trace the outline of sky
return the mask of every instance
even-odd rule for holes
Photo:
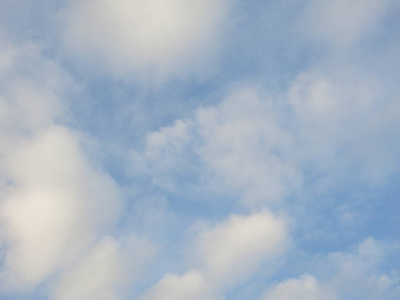
[[[400,4],[398,0],[246,0],[0,0],[0,299],[31,300],[242,300],[395,300],[400,298]]]

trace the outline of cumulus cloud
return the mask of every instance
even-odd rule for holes
[[[330,174],[332,179],[347,178],[346,174],[353,173],[362,183],[379,184],[384,182],[398,167],[394,149],[399,146],[392,141],[399,135],[394,129],[398,117],[394,117],[398,112],[395,96],[390,95],[382,102],[382,97],[384,86],[380,81],[361,74],[350,72],[343,72],[339,74],[324,74],[319,71],[311,71],[299,76],[293,83],[288,94],[289,103],[297,114],[299,143],[303,144],[304,148],[299,150],[299,154],[303,156],[303,164],[309,162],[318,173],[326,172],[336,166],[335,173]]]
[[[317,257],[310,267],[317,275],[318,280],[313,276],[305,274],[296,279],[294,278],[282,281],[269,289],[261,299],[271,300],[278,299],[369,299],[397,299],[400,294],[400,282],[398,274],[394,271],[384,272],[379,268],[388,258],[390,248],[391,247],[371,237],[369,237],[354,248],[347,251],[330,253],[322,257]]]
[[[181,276],[174,274],[167,274],[149,291],[140,299],[147,300],[162,300],[173,299],[182,300],[189,299],[198,300],[206,298],[212,300],[220,300],[224,299],[220,297],[206,281],[203,274],[195,271],[190,271]]]
[[[13,291],[28,292],[45,282],[61,276],[54,293],[54,299],[86,299],[93,296],[112,297],[116,288],[129,278],[133,278],[131,271],[139,268],[141,259],[144,263],[154,251],[154,247],[138,238],[125,238],[121,241],[110,238],[102,239],[102,235],[110,233],[122,207],[122,195],[116,182],[88,157],[82,145],[84,136],[57,122],[66,114],[61,100],[68,83],[67,78],[56,63],[43,57],[39,47],[32,44],[16,47],[4,39],[6,51],[2,52],[3,62],[0,73],[3,80],[0,89],[0,142],[0,180],[1,192],[0,210],[2,265],[0,272],[0,285],[1,293],[9,293]],[[132,260],[127,253],[134,253],[140,261]],[[107,274],[101,273],[107,268]]]
[[[299,177],[289,160],[290,149],[292,141],[289,132],[282,127],[279,120],[275,114],[279,109],[269,96],[264,95],[255,88],[244,88],[229,94],[219,106],[211,108],[202,108],[197,111],[197,120],[198,132],[202,139],[202,143],[197,152],[207,167],[211,169],[215,175],[214,179],[240,194],[243,202],[252,205],[262,203],[274,204],[284,198],[289,187],[295,190],[299,183]]]
[[[96,235],[96,226],[106,226],[114,220],[118,212],[120,199],[115,183],[105,175],[97,172],[88,165],[79,149],[78,142],[71,133],[61,127],[55,127],[47,130],[29,142],[23,144],[7,162],[8,180],[13,183],[1,204],[1,218],[3,225],[2,236],[9,242],[9,249],[7,253],[5,262],[7,281],[21,288],[25,286],[34,286],[43,280],[90,242]]]
[[[202,65],[217,49],[223,22],[228,8],[227,1],[223,0],[212,1],[206,0],[183,1],[173,0],[156,0],[146,1],[136,0],[132,1],[126,0],[87,0],[74,2],[65,10],[65,36],[68,47],[74,52],[89,57],[96,56],[109,68],[116,74],[134,74],[140,77],[150,77],[157,80],[164,80],[169,75],[180,76],[203,70]]]
[[[144,159],[151,167],[150,174],[169,174],[169,186],[179,185],[179,177],[175,176],[176,170],[191,170],[185,166],[200,162],[198,171],[192,169],[192,173],[208,174],[209,181],[219,188],[238,196],[245,205],[257,205],[261,203],[278,204],[291,195],[304,191],[305,185],[310,176],[318,179],[312,187],[321,192],[326,192],[337,186],[337,182],[355,182],[377,186],[386,182],[399,168],[397,156],[399,135],[397,130],[399,115],[399,110],[395,94],[386,94],[386,84],[373,76],[353,70],[333,70],[320,67],[302,73],[292,81],[287,91],[279,95],[271,95],[256,86],[237,89],[227,94],[221,104],[211,107],[198,108],[193,119],[176,121],[174,125],[149,134]]]
[[[284,252],[288,244],[286,227],[283,220],[275,217],[270,212],[266,211],[248,216],[231,216],[225,223],[218,225],[214,228],[203,233],[198,238],[198,248],[204,263],[208,276],[212,277],[214,282],[219,282],[226,285],[242,280],[251,274],[264,260],[276,257]]]
[[[117,240],[111,237],[104,237],[93,247],[75,264],[64,272],[54,288],[51,299],[59,300],[74,299],[78,300],[93,299],[125,299],[124,289],[127,284],[131,284],[133,279],[138,276],[144,264],[154,255],[155,251],[154,246],[134,236],[126,237],[121,240]]]
[[[149,300],[174,299],[211,299],[221,299],[226,291],[234,287],[245,280],[267,261],[271,261],[283,254],[289,244],[285,222],[280,218],[275,217],[270,212],[266,211],[246,216],[234,215],[224,222],[202,232],[196,238],[195,247],[198,257],[197,268],[187,272],[183,275],[167,274],[153,287],[143,295],[143,299]]]
[[[301,13],[298,28],[302,33],[298,47],[312,48],[318,55],[305,63],[301,53],[281,69],[291,73],[286,77],[277,79],[277,91],[267,91],[261,78],[226,91],[225,86],[243,74],[223,75],[216,84],[225,84],[217,94],[224,95],[217,104],[199,107],[167,125],[144,135],[142,149],[131,149],[143,141],[131,141],[131,133],[122,138],[127,144],[101,148],[106,152],[112,147],[117,153],[133,159],[129,163],[111,153],[103,153],[129,196],[129,203],[124,203],[121,188],[113,177],[90,154],[84,140],[90,133],[81,133],[67,126],[69,77],[53,57],[69,63],[102,66],[95,70],[79,70],[85,76],[101,70],[111,76],[82,89],[89,94],[121,92],[136,101],[136,88],[119,82],[115,90],[107,85],[119,78],[134,78],[155,84],[209,72],[223,39],[222,35],[232,1],[224,0],[131,0],[64,1],[62,38],[68,54],[50,37],[43,39],[53,44],[44,50],[33,42],[14,45],[1,38],[0,61],[0,280],[0,292],[24,291],[33,296],[40,291],[51,299],[128,299],[133,294],[144,300],[177,299],[202,299],[219,300],[244,294],[259,295],[264,299],[399,299],[399,276],[394,267],[383,265],[388,251],[385,244],[370,238],[350,250],[317,255],[303,271],[287,266],[277,274],[283,281],[274,283],[261,295],[260,278],[268,287],[269,274],[275,270],[291,240],[284,218],[272,214],[267,207],[287,213],[302,211],[307,219],[315,215],[314,209],[328,196],[333,203],[320,204],[336,208],[355,232],[359,214],[348,214],[347,196],[395,181],[399,168],[399,129],[400,111],[396,64],[399,46],[392,33],[377,33],[394,0],[368,0],[304,1],[289,14]],[[201,218],[216,219],[222,215],[231,215],[224,221],[199,229],[190,246],[185,244],[193,231],[184,226]],[[151,269],[143,268],[157,250],[144,236],[148,234],[168,245]],[[295,240],[314,233],[293,215],[297,224]],[[91,120],[81,116],[79,106],[74,113],[79,121],[74,128],[92,128]],[[187,93],[209,93],[216,86],[206,85],[187,88]],[[183,248],[193,249],[183,267],[175,267]],[[260,40],[274,31],[275,19],[268,31],[245,39]],[[287,5],[273,0],[267,8],[280,9]],[[332,214],[324,211],[317,217],[329,219]],[[241,54],[229,52],[227,62]],[[361,203],[374,208],[379,205],[367,203],[369,195]],[[216,202],[221,199],[233,201],[226,206]],[[262,12],[266,7],[253,5],[252,9]],[[124,167],[112,165],[115,160],[123,161]],[[176,86],[172,83],[164,92],[171,92]],[[257,20],[248,27],[259,29]],[[164,258],[174,251],[173,261]],[[241,71],[241,64],[228,69]],[[345,190],[344,200],[336,196]],[[94,107],[106,105],[100,100]],[[159,95],[149,95],[149,102]],[[142,118],[139,111],[132,118]]]
[[[308,275],[304,275],[297,279],[290,279],[286,281],[280,283],[264,297],[261,299],[266,300],[292,300],[296,299],[301,300],[320,300],[318,299],[331,300],[336,299],[329,291],[325,291],[323,287],[321,288],[317,280],[312,276]]]
[[[325,261],[326,266],[331,266],[332,270],[332,274],[330,278],[328,274],[322,273],[327,277],[325,284],[335,290],[342,298],[347,297],[353,298],[358,297],[365,299],[395,299],[400,296],[400,282],[399,277],[395,270],[390,270],[386,272],[382,271],[380,267],[386,260],[390,259],[390,244],[386,244],[371,237],[369,237],[352,250],[345,252],[336,252],[328,254]]]
[[[148,134],[147,137],[145,151],[142,156],[147,165],[152,167],[147,169],[152,175],[157,176],[167,171],[169,181],[173,180],[177,170],[188,170],[192,172],[199,172],[211,189],[228,191],[239,196],[244,204],[251,205],[257,205],[261,203],[278,204],[286,195],[288,187],[296,189],[300,183],[300,179],[289,156],[293,139],[290,133],[280,124],[281,120],[274,114],[281,109],[273,103],[272,98],[262,96],[263,92],[252,87],[236,90],[228,95],[220,105],[213,107],[198,108],[192,120],[179,120],[173,125]],[[198,170],[189,168],[194,161],[199,163]]]
[[[84,261],[80,262],[75,268],[66,274],[65,274],[53,299],[60,299],[58,300],[69,299],[118,299],[116,290],[115,289],[118,285],[118,281],[121,281],[122,266],[118,259],[117,247],[116,242],[112,239],[103,239],[100,243],[93,248],[89,254],[85,257]]]

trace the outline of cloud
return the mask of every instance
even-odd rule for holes
[[[260,299],[398,299],[400,294],[398,267],[386,258],[388,250],[385,243],[370,238],[353,248],[314,256],[316,248],[339,247],[366,231],[381,232],[385,228],[375,223],[389,215],[386,227],[397,222],[391,200],[399,167],[399,109],[396,63],[398,43],[393,33],[397,28],[396,21],[385,19],[394,1],[306,1],[294,6],[277,0],[263,5],[243,2],[240,15],[255,18],[239,20],[246,29],[235,31],[237,41],[250,41],[224,53],[225,71],[211,84],[186,79],[211,74],[217,65],[219,49],[226,41],[223,36],[234,0],[147,0],[84,0],[28,7],[30,18],[38,27],[20,35],[29,37],[30,42],[13,44],[1,37],[0,64],[0,296],[12,298],[14,291],[34,297],[40,293],[51,299],[127,299],[140,297],[144,300],[253,298],[270,285]],[[200,106],[185,115],[182,99],[170,104],[172,98],[209,95],[220,86],[218,103]],[[292,240],[299,243],[306,253],[295,253],[295,257],[314,257],[308,266],[305,260],[277,271]],[[55,32],[45,15],[62,5],[62,43],[47,35]],[[95,101],[89,104],[83,96],[70,105],[71,76],[88,79],[79,91]],[[230,88],[233,79],[261,73],[267,64],[270,74]],[[137,91],[147,84],[158,84],[170,81],[161,91],[144,95]],[[285,219],[270,211],[290,214],[297,226],[290,238]],[[99,143],[100,155],[94,159],[88,140],[93,138],[112,143]],[[156,250],[150,240],[166,246],[152,265],[146,269]],[[288,29],[299,12],[301,36]],[[143,123],[153,129],[141,140],[133,139],[144,134]],[[209,226],[190,228],[201,217]],[[138,80],[139,85],[130,86],[121,78]],[[368,213],[373,214],[372,224],[364,225]],[[154,107],[161,118],[148,125],[154,118]],[[189,253],[182,263],[180,255],[185,249]],[[164,121],[180,114],[167,127]],[[15,34],[21,26],[7,26]],[[110,109],[124,113],[123,117],[110,113]],[[376,200],[382,191],[388,199]],[[51,28],[40,34],[41,26]],[[197,100],[188,99],[191,108]],[[155,123],[163,126],[155,131]],[[383,26],[392,27],[383,33]],[[212,97],[201,103],[211,103]]]
[[[385,13],[392,2],[391,0],[377,1],[379,0],[350,0],[328,1],[321,2],[312,0],[314,1],[308,1],[302,21],[305,36],[306,35],[326,42],[338,50],[349,46],[352,46],[363,38],[376,32],[379,28],[380,22]]]
[[[201,234],[198,238],[198,248],[200,253],[203,258],[207,274],[213,278],[212,281],[230,285],[233,282],[240,281],[252,274],[260,265],[264,261],[278,256],[284,252],[288,245],[286,228],[284,220],[274,217],[270,212],[266,211],[246,216],[241,216],[233,215],[225,222]]]
[[[118,246],[114,240],[105,238],[98,243],[85,258],[82,262],[81,262],[72,270],[64,275],[53,299],[61,300],[66,299],[109,299],[118,299],[116,288],[122,276],[122,265],[119,259],[117,251]]]
[[[75,264],[64,272],[56,284],[52,294],[51,299],[59,300],[72,299],[76,300],[93,299],[125,299],[124,290],[128,284],[132,288],[133,281],[139,276],[139,272],[143,271],[143,265],[155,254],[155,250],[154,246],[134,236],[128,236],[121,240],[117,240],[111,237],[104,237],[93,247]]]
[[[223,299],[214,292],[212,287],[209,286],[205,281],[204,275],[195,271],[190,271],[181,276],[173,274],[167,274],[149,291],[140,299],[145,300],[164,300],[171,299],[182,300],[189,299],[198,300],[206,298],[212,300],[221,300]]]
[[[148,171],[155,177],[165,174],[162,178],[166,178],[170,186],[180,186],[176,181],[182,172],[197,173],[209,190],[217,190],[240,196],[243,205],[258,205],[262,203],[277,204],[284,198],[289,187],[295,189],[299,184],[300,179],[289,157],[293,140],[291,133],[281,126],[279,117],[273,114],[281,109],[276,106],[271,98],[265,97],[262,90],[247,87],[242,89],[235,90],[226,96],[220,105],[213,107],[206,107],[196,110],[194,118],[189,120],[178,120],[172,125],[148,134],[144,154],[139,153],[150,167]]]
[[[265,293],[261,299],[269,300],[280,299],[369,299],[397,299],[400,294],[400,282],[398,274],[394,271],[390,271],[386,274],[381,270],[381,266],[390,256],[390,246],[369,237],[354,248],[344,252],[333,252],[321,257],[316,256],[315,260],[310,264],[309,268],[317,274],[318,280],[313,276],[305,274],[296,279],[291,279],[285,280],[273,286]]]
[[[198,108],[193,119],[178,120],[172,125],[148,134],[142,160],[152,167],[146,170],[156,178],[164,178],[160,186],[165,189],[172,186],[183,188],[179,175],[182,170],[208,179],[209,188],[226,192],[239,198],[243,204],[253,206],[262,204],[281,205],[289,196],[305,192],[328,193],[341,182],[344,188],[352,183],[376,186],[383,185],[398,168],[397,149],[399,112],[395,94],[387,94],[387,85],[371,74],[363,74],[357,70],[331,70],[321,66],[302,73],[292,81],[287,90],[279,95],[272,95],[254,85],[240,87],[228,93],[218,106]],[[306,185],[313,178],[313,185]]]
[[[261,299],[266,300],[292,300],[296,299],[301,300],[320,300],[318,299],[331,300],[336,299],[329,291],[325,291],[323,287],[321,288],[317,280],[312,276],[308,275],[304,275],[297,279],[290,279],[286,281],[280,283],[264,297]]]
[[[381,270],[381,266],[386,260],[390,259],[391,245],[378,241],[370,236],[355,248],[347,252],[336,252],[328,254],[326,258],[326,266],[331,266],[333,271],[331,277],[327,279],[326,284],[334,290],[342,297],[354,298],[358,296],[364,299],[397,299],[400,295],[400,282],[399,277],[395,270],[389,270],[385,272]]]
[[[13,134],[19,134],[34,133],[49,126],[66,111],[65,104],[61,101],[60,97],[71,84],[70,78],[60,67],[57,63],[51,60],[46,60],[42,55],[40,47],[33,43],[28,43],[20,45],[14,45],[9,42],[7,38],[0,36],[0,41],[4,45],[0,51],[0,76],[1,80],[0,89],[0,126],[1,138],[5,138]],[[4,142],[2,147],[5,147]]]
[[[288,239],[285,222],[280,218],[274,217],[269,211],[265,211],[247,216],[234,215],[224,222],[202,232],[197,236],[194,247],[197,254],[196,261],[196,268],[187,272],[182,275],[170,274],[165,275],[159,282],[143,295],[141,299],[150,300],[173,299],[211,299],[220,299],[225,292],[247,279],[267,261],[271,261],[284,253],[288,245]]]
[[[134,74],[141,78],[149,77],[157,81],[166,79],[170,76],[182,76],[199,71],[204,71],[203,64],[217,51],[222,27],[229,4],[225,0],[209,1],[199,0],[189,1],[167,0],[135,1],[123,0],[86,0],[73,2],[65,11],[65,37],[68,47],[75,53],[81,54],[87,57],[97,56],[106,66],[108,70],[118,75]]]
[[[303,160],[302,165],[306,164],[320,174],[327,174],[328,170],[336,169],[327,178],[331,185],[340,180],[351,180],[347,174],[353,174],[353,179],[357,178],[362,184],[381,185],[398,169],[398,163],[394,152],[398,145],[392,141],[397,140],[398,133],[393,129],[397,126],[398,112],[395,95],[387,95],[383,101],[382,97],[387,93],[385,83],[372,76],[352,71],[343,71],[328,73],[317,69],[300,75],[293,83],[288,93],[288,101],[297,115],[298,137],[298,144],[303,144],[304,148],[298,150],[298,157]]]
[[[1,204],[1,218],[3,225],[2,236],[8,243],[9,247],[5,261],[7,284],[20,288],[34,286],[46,278],[61,266],[95,238],[97,229],[106,228],[115,220],[119,210],[121,198],[115,183],[108,177],[92,168],[85,160],[79,148],[78,141],[71,132],[61,127],[53,127],[40,134],[31,141],[24,143],[8,161],[8,180],[13,183]]]
[[[289,132],[282,127],[276,114],[279,109],[274,103],[272,99],[256,88],[245,87],[234,91],[227,95],[223,102],[218,107],[200,108],[197,112],[197,129],[202,141],[196,152],[208,168],[212,170],[215,176],[214,178],[219,184],[223,184],[241,195],[242,202],[252,206],[261,203],[278,204],[286,195],[287,190],[296,188],[299,183],[299,177],[288,157],[290,153],[292,140]]]
[[[1,54],[7,63],[3,64],[0,75],[5,79],[0,91],[0,105],[3,109],[0,118],[0,184],[1,188],[0,217],[1,226],[0,237],[4,258],[0,274],[0,287],[2,291],[29,291],[50,278],[64,268],[114,225],[122,205],[122,197],[116,182],[88,159],[82,145],[82,136],[57,122],[65,112],[61,103],[61,98],[69,83],[64,74],[56,63],[43,57],[40,48],[33,44],[22,45],[18,48],[4,39],[7,51]]]
[[[157,131],[149,132],[145,138],[145,148],[143,153],[141,159],[145,165],[144,168],[145,169],[152,174],[152,181],[156,184],[168,190],[176,190],[176,185],[171,179],[172,175],[178,176],[187,172],[193,168],[190,164],[188,156],[188,146],[193,141],[192,124],[187,121],[178,120],[171,126],[162,128]]]

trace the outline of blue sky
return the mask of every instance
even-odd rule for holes
[[[3,0],[0,7],[0,299],[103,300],[193,300],[202,299],[309,300],[400,299],[399,183],[400,171],[400,38],[400,3],[395,0],[258,1],[224,0],[63,0],[51,1]]]

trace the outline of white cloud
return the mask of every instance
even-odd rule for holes
[[[198,256],[193,256],[197,261],[196,268],[182,275],[170,274],[165,275],[159,282],[143,295],[142,299],[149,300],[174,299],[220,299],[225,292],[245,280],[267,261],[271,262],[285,251],[288,244],[288,240],[285,223],[282,219],[274,217],[270,212],[266,211],[246,216],[234,215],[224,222],[199,234],[194,245]]]
[[[87,253],[80,260],[64,273],[56,285],[52,294],[51,299],[60,300],[72,299],[76,300],[97,299],[126,299],[123,292],[127,285],[132,289],[133,282],[142,270],[142,266],[152,257],[155,252],[154,246],[133,236],[120,240],[116,240],[110,237],[103,238]]]
[[[329,181],[331,185],[340,180],[344,181],[357,179],[361,182],[375,185],[384,183],[398,167],[396,155],[398,145],[392,142],[398,138],[398,133],[393,129],[397,127],[399,112],[394,95],[386,95],[386,85],[374,76],[344,69],[338,70],[316,68],[300,75],[293,82],[288,92],[288,101],[296,116],[295,122],[298,130],[296,144],[303,144],[302,148],[297,149],[297,158],[302,165],[307,165],[319,174],[331,173],[323,179]]]
[[[19,45],[12,45],[7,39],[0,36],[0,40],[3,46],[0,50],[0,55],[1,59],[4,63],[0,66],[0,138],[11,138],[11,135],[34,133],[44,129],[51,124],[65,112],[65,104],[61,102],[60,96],[71,83],[69,77],[60,68],[55,62],[43,58],[40,47],[34,44],[30,43]],[[0,150],[5,149],[7,143],[1,143]]]
[[[227,12],[227,2],[223,0],[212,1],[206,0],[181,1],[177,0],[152,0],[148,1],[134,0],[86,0],[73,2],[65,13],[66,32],[65,36],[69,48],[76,53],[82,54],[88,57],[95,55],[100,59],[116,74],[135,74],[141,77],[149,77],[156,80],[164,80],[168,75],[179,76],[205,69],[202,65],[217,49],[221,31],[221,27]]]
[[[244,279],[254,272],[260,265],[264,261],[279,256],[284,252],[288,245],[286,228],[284,220],[274,217],[270,212],[266,211],[246,216],[241,216],[233,215],[225,222],[201,234],[198,238],[198,248],[201,256],[200,261],[204,261],[207,276],[211,277],[213,282],[223,285],[228,285]]]
[[[386,274],[380,270],[380,266],[387,258],[389,251],[389,247],[373,238],[369,237],[355,248],[345,252],[334,252],[322,257],[317,257],[310,265],[310,269],[314,271],[317,275],[318,280],[313,276],[306,274],[297,279],[289,279],[281,282],[268,289],[261,299],[270,300],[280,299],[284,300],[305,299],[366,299],[370,300],[387,299],[397,299],[400,295],[400,279],[398,273],[394,272],[390,272]]]
[[[201,273],[194,271],[190,271],[181,276],[173,274],[167,274],[149,291],[140,299],[145,300],[169,300],[167,299],[185,300],[189,299],[194,300],[208,299],[213,300],[222,300],[223,298],[219,297],[210,285]]]
[[[252,205],[262,203],[277,203],[284,197],[289,189],[296,189],[299,183],[299,177],[289,160],[292,140],[289,132],[281,127],[278,113],[279,109],[275,104],[272,99],[258,93],[257,89],[245,88],[232,93],[218,106],[214,108],[198,109],[197,114],[197,129],[202,140],[201,146],[196,151],[204,162],[215,174],[217,182],[225,184],[228,188],[239,192],[243,198],[243,203]]]
[[[388,257],[390,246],[378,241],[370,237],[357,246],[354,250],[346,252],[337,252],[328,254],[325,261],[326,267],[331,268],[333,272],[332,276],[326,280],[326,285],[342,297],[352,298],[361,297],[364,299],[397,299],[400,295],[400,280],[399,276],[395,271],[391,272],[390,270],[386,273],[380,270],[380,266]]]
[[[57,120],[65,112],[61,103],[61,98],[69,82],[57,64],[43,57],[40,48],[32,44],[15,46],[4,40],[6,51],[1,53],[7,62],[1,70],[0,75],[3,81],[0,87],[0,146],[0,184],[1,188],[0,215],[1,228],[0,237],[4,258],[0,274],[0,290],[11,290],[24,291],[34,288],[71,262],[103,233],[110,229],[119,214],[122,197],[114,180],[91,163],[82,149],[82,136],[64,126],[57,125]]]
[[[352,46],[364,37],[376,32],[379,27],[379,23],[392,1],[388,0],[340,0],[318,1],[312,0],[307,4],[305,13],[302,22],[305,25],[303,29],[306,35],[320,39],[327,42],[336,49],[340,49],[344,47]]]
[[[45,279],[95,238],[97,229],[106,228],[114,221],[118,213],[120,205],[120,196],[114,182],[107,176],[95,170],[88,164],[79,148],[78,139],[69,131],[61,127],[53,127],[40,134],[31,141],[22,143],[21,147],[7,160],[8,180],[13,183],[8,189],[1,204],[2,236],[8,243],[8,249],[5,260],[6,276],[6,284],[20,289],[32,287]]]
[[[276,106],[272,99],[264,98],[256,89],[247,88],[234,91],[228,95],[221,104],[215,107],[200,108],[196,111],[195,118],[191,120],[178,120],[173,125],[148,134],[143,158],[151,168],[147,170],[152,174],[153,178],[158,178],[161,174],[165,184],[160,184],[164,188],[176,185],[176,175],[183,171],[198,172],[207,188],[239,195],[243,204],[256,206],[262,203],[277,204],[285,197],[289,188],[296,189],[299,185],[300,178],[290,158],[293,140],[291,133],[281,126],[279,118],[275,113],[279,112],[280,108]],[[194,162],[198,163],[198,169],[194,170]]]
[[[262,297],[263,300],[321,300],[319,299],[327,300],[331,300],[336,299],[331,292],[324,290],[324,288],[320,286],[317,280],[312,276],[308,275],[304,275],[297,279],[290,279],[286,281],[280,283],[272,290],[266,293],[265,297]]]
[[[80,262],[75,268],[63,276],[59,287],[53,298],[58,300],[73,299],[79,300],[90,299],[119,299],[115,288],[118,287],[118,281],[122,280],[122,265],[119,259],[117,245],[112,238],[101,240],[91,251],[85,258],[84,261]]]
[[[144,295],[144,299],[223,299],[223,294],[244,282],[259,269],[283,253],[288,243],[287,230],[283,220],[257,208],[277,203],[325,179],[336,191],[342,182],[383,184],[398,168],[400,107],[380,76],[340,64],[334,66],[326,61],[296,77],[281,95],[268,95],[253,87],[233,91],[219,105],[198,109],[192,120],[177,120],[173,125],[147,134],[143,153],[132,154],[142,165],[138,173],[151,178],[151,189],[155,185],[169,191],[193,179],[182,175],[197,171],[217,187],[255,209],[250,216],[234,215],[224,222],[202,232],[195,241],[197,262],[184,274],[167,274]],[[7,45],[0,50],[0,242],[3,264],[0,275],[1,288],[32,289],[50,278],[54,284],[51,296],[55,299],[118,299],[126,282],[132,286],[141,268],[141,261],[146,261],[153,251],[152,246],[136,238],[129,242],[108,236],[119,213],[121,196],[113,179],[90,161],[82,147],[82,136],[57,122],[65,113],[61,97],[66,79],[55,62],[43,58],[37,45],[26,45],[18,49]],[[119,76],[133,76],[161,81],[170,76],[185,76],[209,68],[207,62],[216,53],[229,1],[196,0],[183,2],[176,0],[85,0],[72,2],[65,11],[66,41],[71,51],[93,60]],[[323,267],[330,266],[328,271],[282,281],[266,293],[266,299],[333,299],[335,293],[349,297],[362,295],[369,299],[393,299],[399,295],[398,274],[380,272],[377,266],[383,254],[382,245],[369,238],[354,251],[332,253],[320,261]],[[313,21],[308,34],[329,43],[336,51],[352,46],[374,31],[390,1],[340,1],[311,2],[307,16]],[[147,201],[132,205],[137,211],[131,214],[143,219],[142,229],[149,232],[148,224],[167,227],[170,220],[162,206],[163,200]],[[314,177],[303,185],[306,176]]]
[[[398,128],[400,112],[395,93],[388,93],[386,83],[375,76],[353,68],[325,68],[321,65],[301,74],[293,80],[286,91],[279,95],[269,95],[260,89],[252,87],[239,88],[229,93],[218,106],[199,108],[193,119],[175,122],[175,124],[148,135],[146,150],[146,156],[152,166],[151,174],[158,174],[167,170],[169,185],[179,184],[175,171],[181,169],[190,170],[187,166],[196,161],[200,166],[197,172],[218,189],[239,197],[243,204],[254,206],[262,204],[282,204],[282,200],[304,190],[308,175],[315,178],[311,187],[315,191],[324,193],[337,186],[338,182],[345,182],[378,186],[384,184],[399,167],[397,156],[399,144],[395,142],[399,139]]]

